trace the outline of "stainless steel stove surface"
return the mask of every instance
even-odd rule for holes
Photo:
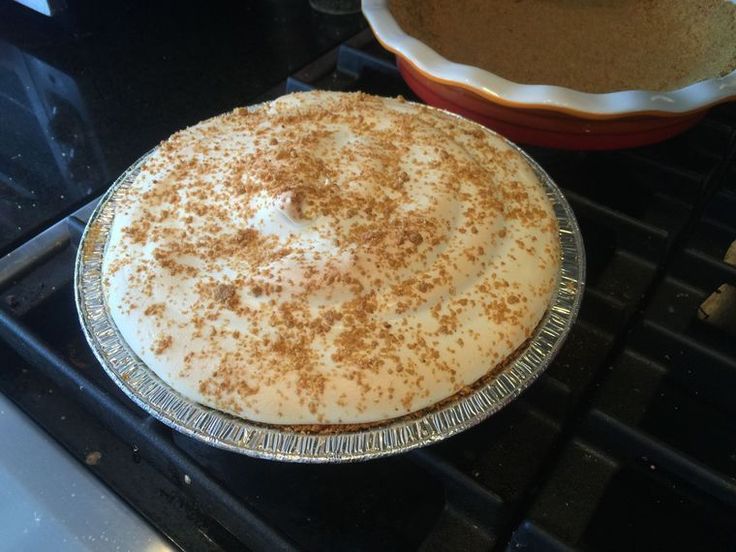
[[[36,550],[53,549],[58,552],[74,551],[82,549],[91,551],[120,550],[154,550],[162,552],[175,549],[166,539],[142,519],[85,467],[103,460],[99,450],[88,453],[84,464],[76,461],[4,396],[0,394],[0,433],[12,446],[0,448],[0,518],[3,528],[1,548],[9,550]]]
[[[73,301],[72,271],[75,252],[90,206],[68,217],[0,261],[0,389],[83,464],[91,451],[101,452],[99,462],[84,466],[176,546],[190,550],[291,549],[348,550],[569,550],[736,549],[736,342],[733,328],[698,314],[701,303],[722,284],[736,284],[736,268],[721,260],[736,235],[736,106],[722,106],[687,134],[659,145],[629,151],[590,153],[529,150],[563,189],[581,224],[588,254],[588,283],[581,313],[562,352],[544,376],[518,400],[481,425],[441,444],[387,459],[348,465],[293,465],[258,460],[214,449],[178,434],[145,415],[112,384],[92,356],[79,329]],[[400,78],[391,57],[364,31],[254,101],[314,87],[413,97]]]

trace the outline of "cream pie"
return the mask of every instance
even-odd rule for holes
[[[110,313],[127,344],[159,377],[187,398],[249,420],[269,424],[322,426],[377,423],[432,407],[501,368],[530,337],[547,310],[558,281],[560,252],[556,217],[536,174],[520,154],[501,139],[473,123],[418,104],[357,93],[310,92],[289,95],[253,108],[239,108],[174,134],[154,151],[118,204],[103,262],[103,282]]]

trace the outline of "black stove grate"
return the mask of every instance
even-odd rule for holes
[[[590,153],[528,149],[564,190],[579,219],[587,247],[589,274],[583,308],[563,350],[543,377],[519,399],[483,424],[438,445],[396,457],[365,463],[335,466],[290,465],[257,460],[214,449],[172,431],[137,408],[110,381],[90,354],[76,320],[72,286],[73,258],[91,205],[50,228],[0,262],[0,357],[8,359],[0,375],[0,388],[81,461],[93,450],[102,452],[102,460],[89,468],[178,545],[187,549],[421,549],[425,550],[548,549],[736,549],[736,415],[736,349],[733,330],[697,318],[700,303],[723,283],[736,284],[736,269],[720,260],[736,234],[736,108],[718,107],[695,129],[663,144],[629,151]],[[288,91],[320,88],[363,91],[414,98],[399,76],[392,58],[365,31],[304,69],[259,99],[266,100]]]

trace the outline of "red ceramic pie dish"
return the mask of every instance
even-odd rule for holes
[[[736,99],[736,70],[722,77],[698,82],[683,88],[665,92],[629,90],[598,94],[582,92],[559,86],[522,84],[509,81],[485,70],[449,61],[420,41],[404,33],[388,9],[388,0],[363,0],[362,9],[375,35],[384,47],[395,54],[400,72],[411,89],[428,104],[449,110],[481,123],[516,142],[553,148],[594,150],[628,148],[658,142],[679,134],[698,122],[710,108],[717,104]]]

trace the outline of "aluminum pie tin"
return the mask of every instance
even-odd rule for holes
[[[215,447],[264,459],[309,463],[334,463],[373,459],[403,452],[443,440],[483,421],[522,393],[548,366],[562,345],[577,315],[583,294],[585,275],[585,255],[582,238],[572,210],[561,192],[546,173],[524,152],[511,144],[525,159],[535,171],[557,216],[561,254],[561,267],[558,285],[547,312],[526,345],[498,375],[483,384],[474,386],[470,393],[448,399],[435,408],[361,429],[342,432],[320,433],[301,432],[294,428],[256,423],[207,407],[181,395],[157,376],[128,346],[112,319],[103,291],[102,261],[118,202],[139,173],[142,165],[153,150],[142,157],[121,175],[102,198],[92,215],[83,234],[75,263],[75,297],[82,329],[95,355],[108,375],[131,399],[152,416],[175,430]]]

